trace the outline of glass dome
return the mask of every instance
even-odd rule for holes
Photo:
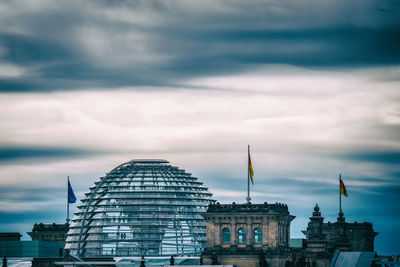
[[[90,191],[86,193],[75,213],[67,236],[65,248],[72,253],[81,257],[116,256],[126,257],[147,256],[165,256],[176,255],[185,256],[198,255],[205,246],[206,238],[206,229],[205,222],[201,214],[206,211],[208,204],[213,201],[212,196],[199,180],[181,169],[170,165],[167,160],[133,160],[117,167],[90,187]]]

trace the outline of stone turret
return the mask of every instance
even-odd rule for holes
[[[327,250],[327,241],[324,233],[323,232],[323,224],[324,217],[321,216],[320,208],[317,203],[314,208],[314,212],[313,212],[308,225],[307,230],[302,232],[306,235],[305,246],[305,252],[311,252],[315,253],[320,252],[325,253]]]
[[[320,209],[317,203],[316,206],[314,208],[314,212],[312,213],[312,217],[308,218],[310,219],[310,221],[309,225],[310,231],[308,239],[313,240],[323,240],[324,238],[324,236],[322,232],[322,227],[324,218],[321,215]]]
[[[306,230],[301,232],[305,233],[306,238],[303,243],[302,256],[307,264],[311,264],[315,266],[328,266],[335,250],[337,249],[341,251],[374,251],[374,239],[377,234],[373,229],[372,224],[367,222],[361,223],[356,222],[352,223],[346,222],[343,212],[341,210],[336,222],[332,223],[330,222],[324,223],[324,217],[322,217],[318,204],[316,204]]]
[[[341,251],[352,251],[353,249],[349,240],[347,236],[347,229],[350,224],[345,221],[344,213],[340,210],[338,219],[337,220],[334,224],[334,233],[333,237],[331,241],[331,250],[333,250],[333,248],[338,249]]]

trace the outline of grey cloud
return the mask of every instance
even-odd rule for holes
[[[4,33],[0,35],[0,45],[4,47],[7,51],[3,57],[3,60],[11,61],[15,63],[25,64],[29,65],[33,63],[40,66],[40,63],[51,63],[54,61],[59,60],[68,61],[69,58],[78,56],[73,54],[71,50],[66,47],[64,47],[57,42],[52,41],[39,35],[37,36],[33,36],[22,34],[13,34],[9,33],[5,34]]]
[[[394,164],[399,165],[400,163],[400,151],[396,150],[392,150],[382,151],[376,150],[378,151],[369,151],[353,153],[347,154],[346,157],[351,160],[362,161],[373,162],[387,164]]]
[[[5,199],[10,200],[14,202],[28,202],[32,200],[41,201],[47,201],[54,197],[54,196],[61,195],[65,194],[65,189],[58,188],[53,185],[45,184],[35,187],[30,187],[24,186],[22,191],[22,188],[17,186],[1,186],[0,191],[1,199]]]
[[[48,208],[34,211],[30,212],[26,211],[20,213],[16,212],[12,213],[6,212],[0,212],[0,216],[2,219],[0,226],[0,231],[10,231],[10,226],[18,225],[23,224],[27,224],[31,226],[26,229],[16,229],[13,231],[21,231],[21,234],[25,235],[25,232],[32,230],[34,224],[43,222],[44,223],[54,223],[52,222],[61,223],[65,223],[65,211],[61,209],[60,210],[61,206],[52,208],[50,205]]]
[[[351,23],[343,18],[343,11],[347,8],[363,8],[360,1],[339,4],[340,8],[334,9],[316,3],[314,16],[309,15],[306,3],[296,4],[286,1],[279,3],[266,3],[254,1],[246,3],[220,1],[214,11],[208,9],[197,11],[183,0],[183,5],[153,1],[147,5],[139,1],[132,3],[115,2],[102,5],[98,2],[89,4],[60,4],[60,8],[8,18],[12,25],[23,25],[30,30],[30,34],[4,33],[0,36],[0,44],[7,52],[2,59],[10,63],[26,66],[35,71],[17,79],[0,79],[0,92],[69,90],[73,89],[147,85],[152,86],[179,86],[182,80],[195,77],[238,72],[257,65],[278,63],[317,68],[327,68],[396,65],[400,63],[400,36],[400,23],[392,18],[397,15],[394,1],[387,1],[388,12],[383,17],[379,2],[372,2],[370,10],[351,12],[358,23]],[[142,12],[149,12],[162,22],[153,25],[151,17],[139,22],[132,22],[101,17],[106,10],[117,17],[116,7],[125,9],[128,19]],[[83,43],[104,42],[103,46],[93,48],[101,57],[90,56]],[[87,33],[79,30],[85,27],[89,29]],[[141,37],[132,41],[130,35]],[[97,31],[101,36],[92,36]],[[323,23],[324,16],[330,18]]]
[[[54,158],[58,158],[78,156],[82,156],[92,154],[96,152],[80,149],[69,148],[51,147],[12,147],[0,147],[0,162],[4,162],[9,161],[21,159]]]
[[[366,133],[362,132],[359,140],[375,140],[375,142],[371,142],[364,144],[360,144],[354,143],[350,144],[332,143],[333,144],[305,143],[296,145],[297,149],[297,152],[304,156],[308,156],[315,157],[317,154],[319,157],[336,159],[357,162],[368,162],[372,163],[394,165],[392,166],[400,165],[400,150],[395,147],[391,147],[380,144],[378,140],[385,139],[386,141],[397,142],[398,140],[398,132],[399,126],[395,125],[380,125],[376,127],[360,128],[364,131],[368,131]],[[397,175],[396,171],[392,174],[388,168],[388,174],[392,177]]]
[[[242,64],[260,64],[283,63],[302,66],[319,66],[324,67],[372,65],[377,64],[396,64],[400,62],[400,51],[398,47],[400,39],[396,34],[400,28],[371,29],[367,28],[359,28],[351,26],[285,30],[270,30],[266,29],[252,30],[243,30],[239,29],[223,30],[192,31],[188,28],[185,32],[171,33],[173,37],[179,36],[176,43],[177,50],[182,52],[172,66],[194,69],[203,69],[213,61],[220,67],[234,63],[237,68]],[[191,41],[194,45],[188,45]]]

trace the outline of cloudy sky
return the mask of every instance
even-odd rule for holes
[[[255,184],[252,190],[253,202],[285,202],[296,219],[292,222],[291,237],[303,237],[300,231],[306,228],[313,206],[318,202],[326,221],[336,221],[338,209],[338,176],[341,172],[350,196],[342,201],[347,221],[372,222],[377,233],[376,248],[379,253],[400,253],[400,223],[400,36],[400,0],[337,0],[163,1],[0,1],[0,231],[28,232],[34,223],[64,223],[66,208],[66,178],[68,174],[79,199],[99,177],[121,163],[138,158],[163,158],[198,177],[221,203],[244,202],[246,194],[247,145],[251,144]]]

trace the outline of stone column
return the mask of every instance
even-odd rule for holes
[[[283,234],[282,241],[284,247],[287,247],[287,231],[286,222],[285,219],[282,223],[283,230]]]
[[[263,221],[261,229],[262,229],[262,244],[263,246],[267,246],[269,245],[268,232],[268,220],[266,216],[263,216]]]
[[[215,244],[214,225],[215,226],[214,222],[214,218],[212,217],[208,217],[206,221],[206,241],[207,247],[213,247]]]
[[[279,223],[280,232],[280,236],[279,241],[280,246],[284,246],[284,223],[282,219],[281,219]]]
[[[283,221],[281,220],[279,220],[279,228],[280,232],[279,230],[280,235],[279,236],[279,245],[282,246],[283,246],[283,242],[284,230]]]
[[[277,221],[277,241],[276,246],[279,246],[281,242],[281,223],[279,219]]]
[[[222,241],[221,243],[221,221],[219,217],[217,219],[216,217],[215,233],[215,245],[221,245]]]
[[[288,247],[290,247],[289,240],[290,242],[290,220],[287,220],[286,225],[286,242]]]
[[[268,226],[268,246],[271,247],[275,247],[279,244],[277,244],[278,240],[278,223],[276,220],[276,218],[273,218],[269,221]]]
[[[249,217],[251,216],[247,217],[246,224],[247,231],[246,236],[247,234],[246,239],[246,245],[254,244],[253,243],[252,226],[251,217]]]
[[[234,216],[232,216],[231,221],[231,245],[235,245],[237,244],[237,240],[236,235],[237,235],[236,230],[236,220]]]

